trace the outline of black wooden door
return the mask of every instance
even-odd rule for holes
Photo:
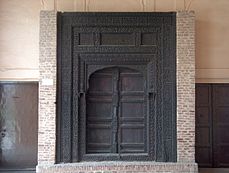
[[[110,68],[98,71],[91,76],[89,82],[89,89],[87,97],[87,143],[87,153],[137,153],[145,153],[147,144],[146,141],[146,129],[147,125],[146,120],[147,104],[146,85],[146,81],[141,73],[127,68]]]
[[[118,81],[117,74],[117,69],[111,69],[107,70],[102,70],[95,73],[90,77],[89,84],[89,90],[87,94],[87,106],[86,110],[87,122],[87,132],[86,153],[111,153],[117,152],[117,146],[115,145],[116,139],[112,142],[112,138],[114,134],[116,138],[116,132],[117,131],[113,132],[115,127],[117,128],[117,106],[118,102],[116,97],[117,95],[117,79]],[[115,123],[116,126],[112,126],[112,123]],[[116,93],[113,91],[116,90]]]
[[[136,71],[127,69],[121,69],[119,76],[119,113],[118,118],[119,116],[118,129],[118,153],[146,153],[148,145],[147,144],[147,115],[146,117],[147,111],[147,103],[149,100],[146,87],[147,81],[144,76],[140,73]]]
[[[196,160],[199,164],[200,167],[229,167],[229,132],[228,134],[229,128],[229,84],[198,84],[196,87]]]
[[[212,90],[211,85],[203,84],[200,84],[196,85],[196,160],[199,166],[202,167],[212,167],[213,165],[213,144],[212,140],[213,140],[212,128],[213,124],[212,117]]]
[[[144,160],[167,161],[176,161],[176,47],[175,49],[176,41],[175,37],[176,33],[176,13],[58,13],[58,89],[57,112],[58,110],[57,123],[57,162],[74,162],[88,160]]]
[[[213,85],[213,90],[212,88],[213,94],[213,141],[214,161],[214,167],[229,167],[229,85],[224,84],[220,85]]]

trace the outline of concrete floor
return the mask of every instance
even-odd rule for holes
[[[199,171],[199,173],[229,173],[229,168],[200,168]]]

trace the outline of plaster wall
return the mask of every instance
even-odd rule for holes
[[[186,5],[183,0],[100,0],[19,0],[1,0],[0,5],[0,80],[9,80],[22,81],[24,80],[35,81],[39,80],[39,70],[38,66],[39,54],[39,16],[40,10],[76,11],[160,11],[176,11],[187,9],[194,10],[196,15],[196,82],[204,82],[211,83],[224,82],[229,83],[229,44],[227,43],[229,39],[229,0],[223,0],[212,1],[206,0],[193,0],[191,4],[186,0]]]

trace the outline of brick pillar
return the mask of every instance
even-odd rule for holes
[[[40,45],[39,70],[40,74],[39,79],[39,114],[38,145],[38,164],[50,164],[55,162],[55,155],[56,133],[56,108],[55,104],[56,100],[56,38],[57,34],[56,27],[56,13],[53,11],[41,11],[40,16]]]
[[[195,21],[194,12],[177,12],[177,156],[178,162],[195,162]]]

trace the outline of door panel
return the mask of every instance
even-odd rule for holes
[[[121,145],[120,150],[121,153],[142,153],[146,152],[145,148],[147,148],[147,142],[145,142],[146,134],[146,122],[145,124],[146,116],[146,101],[145,97],[146,87],[145,89],[146,84],[142,74],[136,71],[132,70],[123,69],[120,73],[121,97],[120,102],[121,100],[121,115],[122,119],[120,119],[120,129],[121,137],[120,141]]]
[[[121,115],[123,119],[132,118],[144,118],[143,110],[143,106],[144,106],[142,102],[127,102],[123,101],[122,103],[121,101]]]
[[[209,108],[207,105],[206,107],[204,106],[201,107],[197,106],[196,110],[196,114],[200,116],[196,116],[196,122],[198,122],[198,124],[209,124],[207,123],[211,122],[211,115],[210,117],[211,113]]]
[[[0,86],[0,133],[1,131],[0,140],[0,167],[7,169],[34,168],[37,164],[37,145],[38,123],[37,119],[38,111],[38,85],[35,83],[1,83]]]
[[[200,167],[229,167],[229,106],[229,84],[197,84],[196,89],[196,160]]]
[[[211,85],[210,85],[198,84],[200,85],[196,85],[196,161],[199,165],[201,167],[211,167],[213,166],[212,147],[212,108],[211,89]]]
[[[214,127],[213,125],[214,132],[213,130],[214,136],[214,162],[214,166],[217,167],[229,167],[229,116],[229,85],[223,85],[217,84],[219,85],[213,85],[213,98],[214,102],[213,111],[214,117],[213,121]]]
[[[108,70],[102,70],[91,75],[89,82],[89,88],[87,98],[87,108],[86,112],[87,122],[87,142],[86,151],[88,154],[93,153],[110,153],[112,150],[112,143],[111,139],[112,131],[112,112],[113,112],[112,108],[113,86],[113,76],[112,71]]]
[[[196,151],[195,149],[196,155],[196,162],[197,162],[199,167],[204,167],[202,168],[209,167],[209,168],[213,167],[212,164],[212,153],[210,149],[209,151],[209,147],[196,147]]]

